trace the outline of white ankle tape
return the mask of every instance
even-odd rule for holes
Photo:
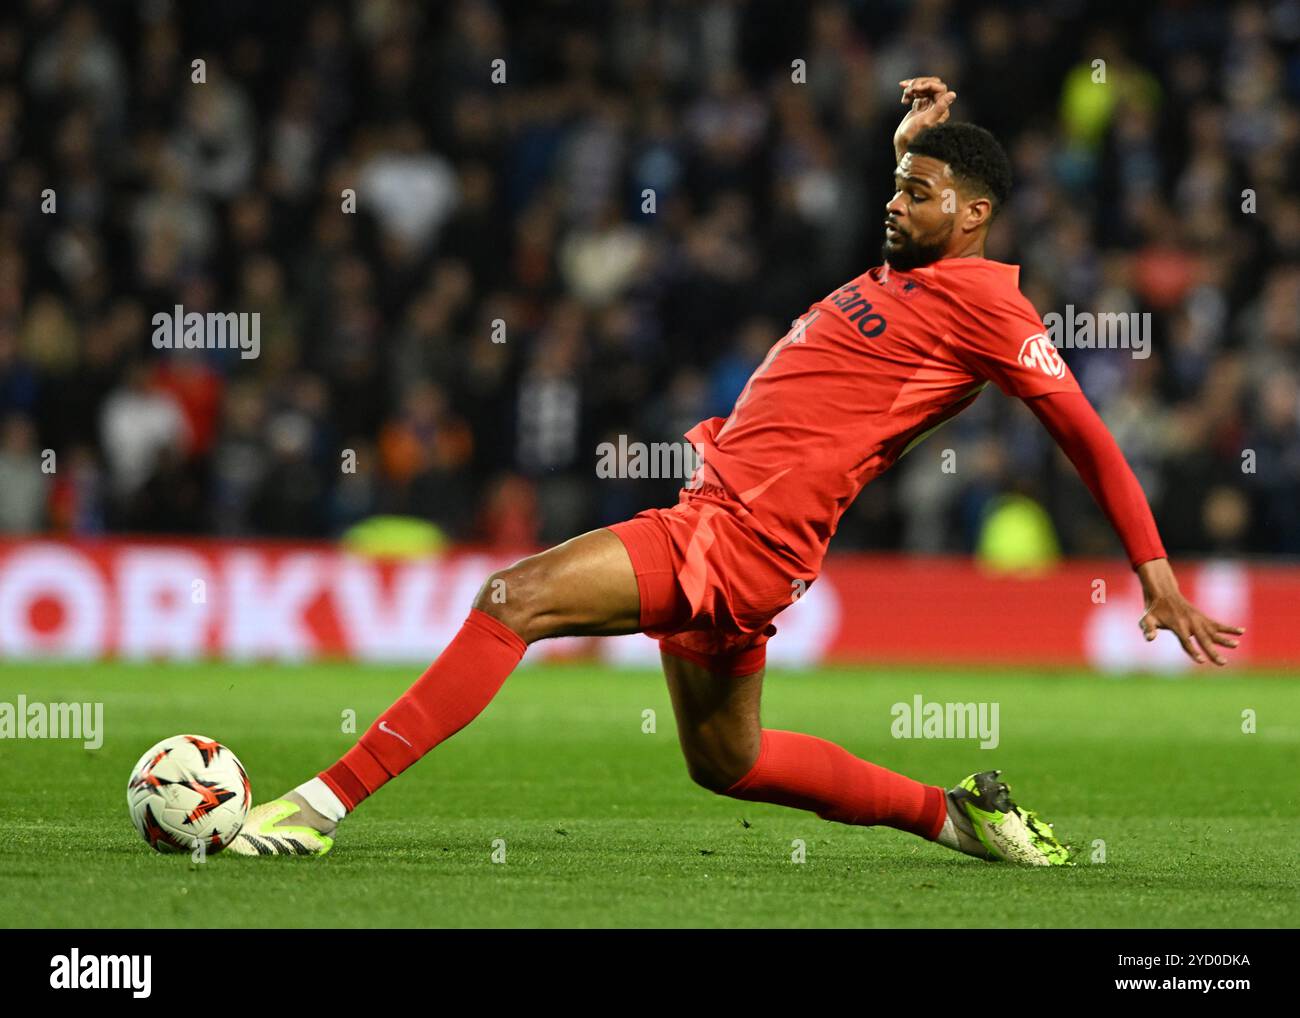
[[[310,806],[323,816],[336,823],[340,822],[346,815],[347,809],[337,795],[317,776],[293,790],[305,799]]]
[[[951,817],[946,817],[943,826],[936,840],[940,844],[950,848],[960,850],[960,843],[956,829]]]

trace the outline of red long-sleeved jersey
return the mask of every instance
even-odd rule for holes
[[[815,574],[841,516],[865,484],[889,467],[914,443],[971,403],[989,381],[1026,402],[1069,456],[1121,538],[1133,566],[1165,555],[1148,504],[1124,457],[1047,336],[1039,315],[1018,289],[1019,267],[976,257],[945,259],[908,272],[875,267],[813,304],[756,368],[728,417],[705,420],[686,433],[704,459],[694,484],[720,487],[773,544]]]

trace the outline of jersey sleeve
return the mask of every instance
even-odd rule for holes
[[[1081,392],[1077,382],[1053,344],[1041,319],[1027,299],[1014,286],[972,295],[970,300],[957,300],[943,338],[958,358],[977,376],[991,380],[1006,394],[1025,399],[1057,392]]]
[[[1145,494],[1117,443],[1085,396],[1078,394],[1054,394],[1027,400],[1028,405],[1069,458],[1121,540],[1134,568],[1150,560],[1167,557]]]

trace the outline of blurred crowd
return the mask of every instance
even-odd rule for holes
[[[501,546],[553,541],[675,499],[680,481],[597,478],[597,446],[604,441],[672,442],[699,419],[724,414],[766,350],[810,304],[880,260],[882,207],[889,198],[901,78],[937,73],[959,93],[954,115],[992,129],[1014,160],[1014,197],[993,232],[989,257],[1022,264],[1022,288],[1039,311],[1149,311],[1154,350],[1062,350],[1139,473],[1171,552],[1300,554],[1300,1],[1131,4],[684,0],[581,2],[223,0],[221,4],[16,0],[0,13],[0,532],[334,536],[376,513],[423,517],[454,538]],[[1067,553],[1114,554],[1119,547],[1081,484],[1024,407],[991,391],[864,492],[843,520],[836,549],[971,550],[991,509],[1004,496],[1028,496],[1047,507]],[[260,313],[260,354],[154,349],[152,317],[178,304],[187,312]],[[942,450],[955,449],[955,473],[939,469]]]

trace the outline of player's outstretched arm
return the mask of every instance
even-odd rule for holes
[[[1227,663],[1217,647],[1235,647],[1243,629],[1218,622],[1203,614],[1182,595],[1164,549],[1144,493],[1115,440],[1085,396],[1079,392],[1057,392],[1024,400],[1069,458],[1119,535],[1143,586],[1146,610],[1139,622],[1148,641],[1154,639],[1159,628],[1173,631],[1190,657],[1201,664],[1207,657],[1219,666]]]
[[[911,104],[911,109],[906,113],[894,135],[894,146],[896,159],[900,160],[917,134],[929,127],[941,124],[948,119],[951,105],[958,95],[937,77],[929,76],[902,80],[899,84],[904,88],[900,103]]]

